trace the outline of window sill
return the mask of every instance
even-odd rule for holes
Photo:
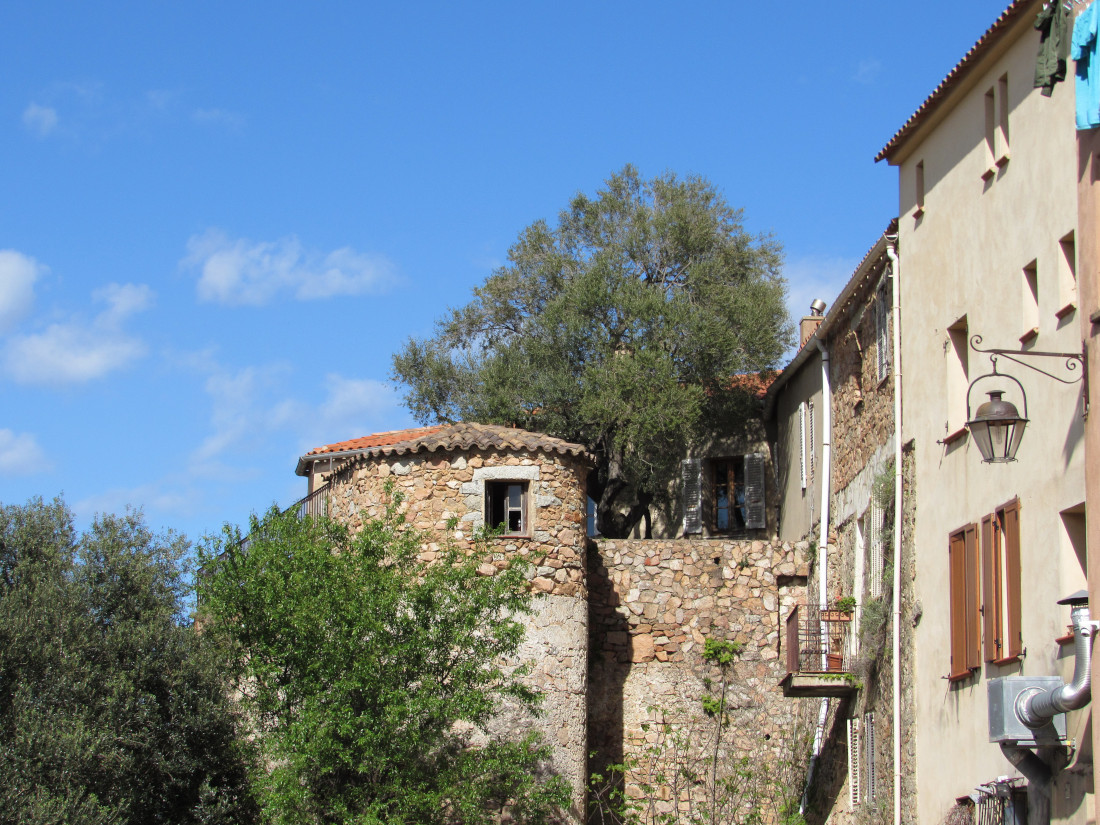
[[[1055,639],[1055,642],[1060,645],[1071,644],[1074,642],[1075,636],[1072,627],[1069,627],[1066,634]]]
[[[912,218],[917,219],[921,218],[925,213],[923,205],[915,207],[912,213]]]
[[[964,426],[945,436],[939,443],[949,446],[964,439],[968,436],[968,429]]]
[[[960,673],[950,674],[945,678],[952,683],[958,683],[971,678],[976,671],[968,669]]]
[[[1054,313],[1057,320],[1061,320],[1076,311],[1078,305],[1074,302],[1070,302]]]
[[[997,666],[1003,666],[1019,662],[1022,657],[1018,654],[1013,656],[997,659],[989,660],[989,664]]]
[[[998,169],[1002,168],[1007,165],[1010,159],[1010,156],[1008,152],[1004,152],[996,161],[996,166]]]
[[[1033,327],[1020,336],[1019,340],[1022,346],[1034,341],[1039,335],[1039,327]]]

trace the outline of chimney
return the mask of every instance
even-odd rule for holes
[[[825,302],[820,299],[815,299],[810,306],[811,314],[802,318],[800,324],[800,348],[804,346],[820,325],[824,318],[824,313],[826,306]]]

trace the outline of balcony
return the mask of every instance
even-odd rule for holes
[[[295,513],[298,518],[302,519],[308,516],[319,517],[324,517],[328,515],[328,505],[330,486],[326,484],[315,490],[310,494],[286,508],[283,513]],[[251,534],[244,537],[236,549],[243,551],[247,550],[252,538]]]
[[[823,610],[815,606],[797,605],[787,617],[785,638],[787,669],[788,673],[780,683],[785,697],[842,697],[852,695],[857,688],[857,681],[851,675],[856,640],[852,613],[833,609]]]
[[[325,484],[289,507],[285,512],[296,512],[299,520],[308,516],[319,517],[324,517],[328,515],[328,501],[330,486]]]

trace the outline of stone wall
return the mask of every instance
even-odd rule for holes
[[[410,524],[439,538],[467,546],[484,520],[485,482],[499,480],[527,481],[529,536],[492,538],[493,564],[485,564],[482,575],[491,575],[510,558],[532,560],[531,585],[536,595],[533,614],[527,618],[527,633],[515,664],[527,664],[531,671],[525,679],[544,693],[541,714],[535,719],[514,706],[506,707],[490,728],[490,732],[538,729],[554,751],[553,768],[571,784],[574,801],[573,819],[581,819],[585,800],[587,736],[586,713],[588,620],[585,580],[585,477],[589,468],[583,461],[567,456],[538,453],[481,451],[472,449],[357,458],[330,477],[329,507],[331,516],[359,530],[364,520],[383,516],[389,499],[388,483],[404,497],[400,509]],[[435,559],[440,544],[431,541],[422,548],[421,560]]]
[[[793,605],[805,599],[808,543],[789,544],[775,541],[677,540],[599,540],[589,551],[590,627],[588,725],[595,770],[627,760],[636,764],[626,779],[626,792],[636,798],[643,795],[639,785],[653,766],[652,750],[667,752],[671,744],[662,735],[660,722],[671,722],[684,731],[701,718],[704,722],[693,745],[703,744],[707,733],[701,703],[707,677],[715,677],[714,668],[705,662],[701,654],[707,637],[736,641],[744,646],[734,665],[728,702],[734,737],[722,756],[723,767],[736,766],[743,756],[753,765],[774,767],[805,750],[799,740],[801,700],[784,698],[778,684],[786,672],[781,627]],[[657,799],[655,814],[674,811],[672,798]],[[671,797],[667,787],[656,796]]]
[[[830,339],[830,374],[833,392],[832,481],[834,491],[842,491],[867,464],[872,455],[893,436],[893,365],[883,381],[878,378],[878,354],[876,340],[876,314],[878,301],[891,302],[892,279],[887,279],[885,289],[876,292],[878,279],[871,279],[853,299],[853,303],[863,305],[863,312],[855,327]],[[887,324],[888,335],[892,329],[892,322]]]

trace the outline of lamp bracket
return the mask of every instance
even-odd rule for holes
[[[992,369],[992,373],[981,375],[974,379],[968,386],[966,402],[967,402],[967,418],[968,422],[972,418],[970,398],[973,387],[981,381],[985,379],[994,378],[1002,378],[1010,380],[1017,384],[1019,388],[1023,403],[1022,417],[1026,421],[1028,417],[1027,410],[1027,398],[1022,383],[1012,375],[997,372],[997,357],[991,354]],[[975,336],[976,337],[980,343],[980,336]]]
[[[1038,372],[1064,384],[1070,385],[1082,381],[1084,374],[1084,354],[1069,352],[1052,352],[1029,350],[1018,350],[998,348],[983,348],[979,346],[982,342],[982,335],[975,334],[970,339],[970,346],[974,351],[990,355],[994,370],[996,375],[996,356],[1002,356],[1020,365]],[[1075,377],[1068,380],[1024,361],[1018,359],[1022,357],[1049,358],[1057,358],[1064,359],[1066,372],[1076,373]]]

